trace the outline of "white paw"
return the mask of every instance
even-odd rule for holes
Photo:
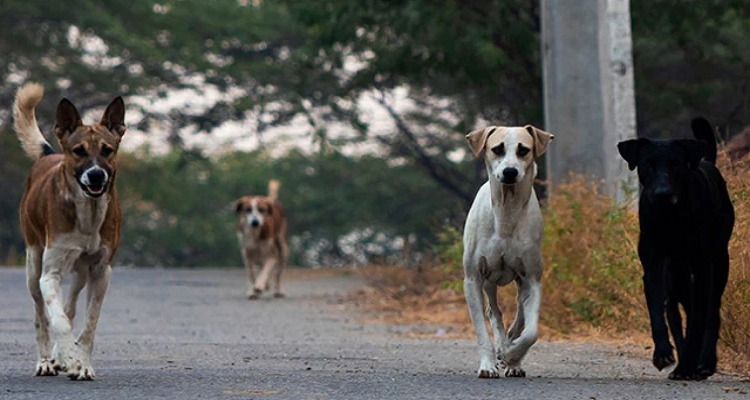
[[[500,374],[499,370],[494,362],[490,362],[484,360],[480,362],[480,366],[477,372],[478,378],[499,378]]]
[[[93,380],[95,376],[94,370],[91,365],[82,365],[81,363],[77,363],[78,367],[76,370],[67,370],[67,376],[72,380]]]
[[[43,358],[38,361],[36,365],[35,376],[54,376],[58,375],[58,371],[61,367],[54,360]]]
[[[506,366],[505,369],[505,376],[508,377],[525,377],[526,375],[525,371],[519,366],[516,366],[512,367]]]

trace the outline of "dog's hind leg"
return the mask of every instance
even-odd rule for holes
[[[71,371],[70,369],[66,372],[71,379],[82,380],[89,380],[94,379],[95,375],[94,370],[91,364],[91,356],[93,352],[94,342],[96,329],[104,298],[109,285],[111,274],[111,267],[108,265],[93,267],[88,278],[86,321],[77,341],[77,345],[81,352],[81,358],[80,369]]]
[[[274,257],[270,257],[265,260],[263,264],[256,280],[254,288],[256,293],[260,293],[269,289],[269,282],[271,278],[271,273],[278,263],[279,259]]]
[[[681,270],[678,265],[675,269],[670,269],[670,273],[667,280],[668,289],[665,307],[668,326],[672,336],[677,351],[678,359],[682,359],[686,356],[684,354],[685,348],[685,336],[682,317],[680,310],[680,305],[682,305],[685,312],[686,316],[691,314],[689,298],[690,282],[690,275]]]
[[[274,297],[278,298],[285,297],[281,289],[281,277],[282,273],[286,266],[288,257],[288,248],[287,244],[280,240],[277,246],[279,254],[279,261],[274,271]]]
[[[487,295],[489,313],[488,317],[494,339],[495,350],[497,359],[501,359],[503,353],[504,353],[507,342],[502,312],[500,309],[497,298],[497,285],[493,282],[489,281],[485,281],[483,285],[485,294]]]
[[[37,349],[37,362],[35,371],[35,375],[40,376],[53,376],[58,374],[59,365],[52,359],[50,343],[48,318],[45,311],[45,305],[44,300],[40,286],[40,282],[42,267],[42,249],[37,246],[32,246],[27,249],[26,263],[26,270],[27,286],[33,300],[35,308],[35,313],[34,324],[36,333]]]
[[[252,258],[248,251],[250,250],[242,249],[241,254],[242,254],[243,262],[245,267],[247,287],[247,291],[246,294],[248,298],[253,299],[257,298],[258,293],[256,293],[254,288],[255,284],[255,267]]]
[[[698,364],[708,336],[707,331],[709,327],[709,299],[711,295],[705,295],[706,289],[703,285],[711,286],[712,280],[709,264],[699,261],[689,267],[693,272],[693,282],[690,287],[690,296],[688,300],[690,310],[687,314],[685,341],[685,349],[680,358],[677,366],[669,375],[669,379],[680,380],[701,380],[707,378],[698,373]]]
[[[524,311],[523,300],[519,289],[517,297],[517,306],[516,315],[512,324],[508,332],[508,340],[512,341],[518,338],[524,328]],[[516,280],[516,283],[519,288],[521,283],[520,280]]]
[[[518,289],[523,305],[522,309],[524,322],[524,327],[519,336],[515,339],[511,341],[503,357],[503,361],[505,365],[505,375],[511,377],[525,377],[525,372],[521,367],[521,362],[531,346],[538,340],[538,320],[541,303],[541,282],[535,279],[528,279],[528,278],[520,281]]]
[[[80,269],[74,273],[73,280],[65,307],[65,312],[72,325],[76,314],[77,302],[80,293],[85,286],[88,279],[88,270],[84,269]]]
[[[712,375],[716,372],[717,364],[717,358],[716,347],[719,337],[720,323],[721,299],[728,280],[729,264],[729,256],[725,246],[718,254],[715,262],[712,266],[713,272],[708,308],[707,331],[701,354],[699,360],[697,370],[697,374],[702,377],[706,378]]]
[[[684,349],[684,338],[682,322],[682,317],[679,308],[679,304],[676,299],[670,297],[666,303],[666,314],[669,330],[671,333],[677,350],[678,358],[682,357]]]
[[[489,337],[485,324],[484,312],[483,307],[484,299],[482,288],[484,279],[480,276],[464,276],[464,291],[465,297],[469,310],[470,316],[475,332],[479,346],[480,364],[479,368],[477,372],[479,378],[499,378],[499,371],[497,367],[497,362],[493,345]]]

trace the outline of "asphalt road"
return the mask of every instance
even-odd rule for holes
[[[241,270],[187,270],[115,269],[100,321],[94,357],[96,381],[76,382],[63,377],[33,377],[35,355],[31,300],[26,290],[23,269],[0,268],[0,399],[354,399],[690,399],[750,399],[750,383],[731,376],[718,375],[705,382],[673,382],[651,367],[647,358],[610,345],[596,344],[547,343],[542,340],[530,352],[525,362],[528,378],[475,379],[478,356],[473,340],[409,339],[400,334],[406,328],[363,323],[355,308],[347,307],[341,296],[363,284],[355,275],[312,277],[296,271],[287,277],[285,299],[262,298],[256,301],[245,300]]]

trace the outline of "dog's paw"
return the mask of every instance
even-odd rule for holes
[[[37,376],[57,376],[60,365],[53,360],[45,358],[38,360],[36,365],[35,374]]]
[[[86,380],[93,380],[95,376],[94,368],[90,365],[85,365],[79,364],[79,368],[75,370],[67,370],[67,376],[72,380],[77,380],[81,381]]]
[[[696,380],[701,380],[706,379],[711,376],[715,374],[716,370],[715,366],[711,367],[700,365],[699,365],[696,370],[696,374],[702,378]]]
[[[284,298],[285,296],[284,294],[280,292],[275,292],[277,293],[274,293],[273,297],[276,298]]]
[[[675,363],[675,359],[671,349],[667,352],[660,352],[655,350],[652,361],[653,365],[660,371],[665,368],[674,364]]]
[[[477,378],[499,378],[500,374],[499,370],[497,366],[494,362],[489,362],[484,360],[480,362],[480,366],[477,372]]]
[[[674,380],[697,381],[704,380],[709,376],[700,374],[700,368],[696,369],[684,366],[684,364],[679,364],[668,376],[670,380]]]
[[[518,366],[514,367],[510,367],[506,366],[505,369],[505,376],[508,377],[525,377],[526,375],[525,370]]]
[[[256,288],[254,288],[247,291],[247,298],[251,300],[254,300],[259,298],[262,293],[262,291]]]
[[[518,362],[511,364],[504,360],[502,360],[500,364],[504,370],[505,377],[525,377],[526,375],[525,370],[521,369],[520,362]]]

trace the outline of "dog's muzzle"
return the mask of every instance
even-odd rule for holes
[[[106,192],[109,181],[107,172],[104,169],[97,167],[86,169],[79,179],[79,184],[86,195],[92,198],[99,198]]]
[[[502,172],[501,182],[504,184],[513,184],[517,183],[517,179],[519,172],[516,168],[512,168],[508,167],[509,168],[504,168]]]
[[[655,202],[659,204],[666,205],[673,205],[677,204],[678,200],[678,196],[674,192],[674,191],[667,187],[660,187],[655,189],[652,193],[652,197]]]

